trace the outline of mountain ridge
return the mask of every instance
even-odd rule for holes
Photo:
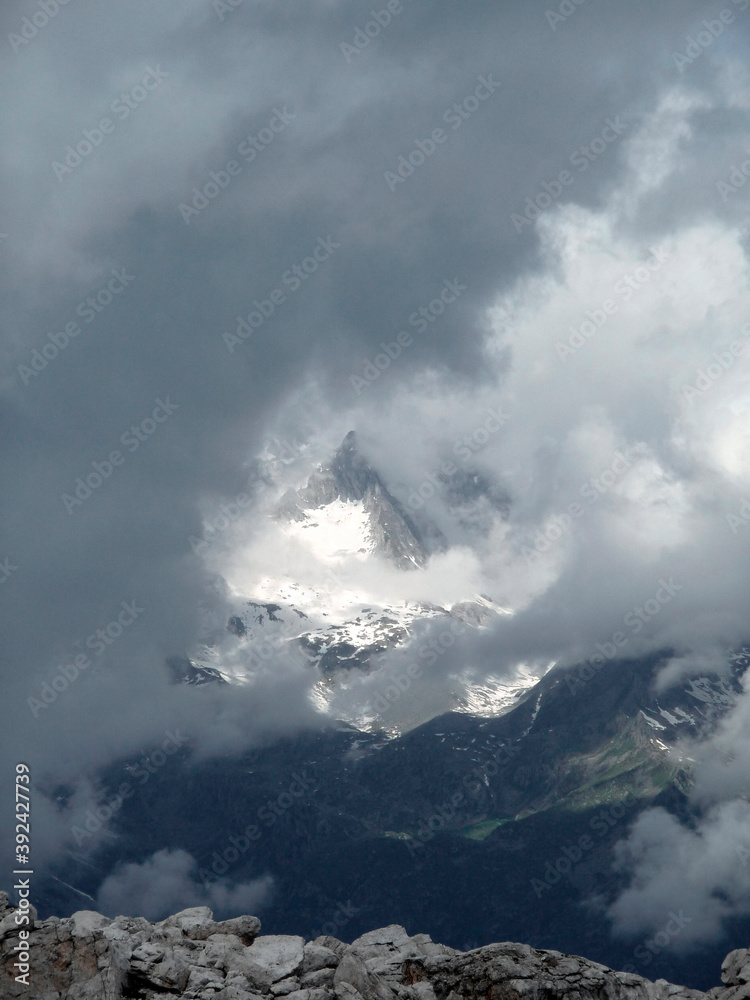
[[[46,914],[77,909],[82,892],[96,898],[105,879],[121,865],[148,866],[156,851],[180,850],[196,861],[190,883],[201,898],[269,874],[277,889],[262,914],[270,933],[306,934],[323,925],[341,900],[354,899],[358,911],[347,923],[353,936],[390,922],[415,927],[461,950],[514,936],[541,948],[586,954],[597,961],[678,981],[706,989],[722,943],[688,954],[678,966],[668,949],[649,953],[610,936],[607,906],[626,888],[627,876],[612,869],[613,849],[644,810],[659,807],[689,823],[696,817],[688,796],[693,766],[683,746],[685,732],[707,739],[727,710],[727,678],[692,679],[670,692],[654,694],[652,681],[672,655],[669,650],[644,660],[609,662],[580,689],[567,683],[572,674],[555,667],[515,709],[494,719],[449,712],[398,736],[341,725],[273,739],[243,753],[202,761],[186,746],[128,799],[102,832],[90,834],[44,878],[37,878],[37,904]],[[124,761],[100,776],[103,788],[115,789],[131,776]],[[555,866],[584,835],[588,848],[574,865]],[[750,922],[728,925],[724,942],[750,939]],[[738,690],[750,652],[745,646],[738,656],[732,690]],[[291,799],[287,794],[293,775],[305,778],[305,794]],[[230,837],[247,837],[247,850],[232,858]],[[679,707],[691,717],[673,725],[660,711],[680,720]],[[85,818],[71,815],[70,821],[83,827]]]
[[[216,922],[209,906],[190,907],[153,924],[143,917],[106,917],[94,911],[78,911],[69,918],[37,921],[35,911],[10,906],[7,893],[0,892],[0,971],[7,1000],[32,996],[37,1000],[162,1000],[169,995],[177,1000],[255,1000],[287,996],[288,1000],[746,1000],[750,994],[750,951],[741,948],[729,953],[721,964],[721,984],[705,993],[662,980],[653,981],[575,956],[515,943],[497,943],[464,952],[433,942],[427,933],[411,936],[398,924],[366,932],[349,945],[327,933],[307,942],[299,935],[262,935],[258,918],[245,915]],[[349,903],[337,910],[331,929],[345,924]],[[15,917],[25,915],[20,928]]]

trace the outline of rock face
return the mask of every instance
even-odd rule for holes
[[[303,519],[306,512],[338,501],[361,504],[368,518],[370,539],[376,551],[400,568],[406,570],[418,568],[424,565],[427,555],[416,527],[408,515],[388,490],[376,472],[372,469],[358,452],[355,432],[350,430],[329,465],[314,473],[310,478],[307,486],[297,492],[289,491],[281,500],[277,514],[280,518],[294,520]]]
[[[410,938],[404,928],[394,925],[366,933],[349,945],[326,935],[306,944],[302,936],[260,935],[260,920],[247,916],[216,922],[209,907],[192,907],[155,924],[143,918],[118,917],[114,921],[92,911],[81,911],[64,920],[53,918],[33,924],[28,933],[28,958],[18,951],[19,935],[7,894],[0,892],[0,997],[42,1000],[150,1000],[169,997],[185,1000],[253,1000],[283,998],[290,1000],[641,1000],[744,1000],[750,996],[750,950],[736,950],[726,957],[721,973],[723,983],[706,994],[659,980],[654,983],[583,959],[512,943],[495,944],[464,953],[433,942],[423,933]]]

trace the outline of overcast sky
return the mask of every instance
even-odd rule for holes
[[[270,440],[304,443],[321,457],[355,427],[371,459],[404,503],[468,437],[476,454],[457,458],[460,470],[481,472],[510,498],[511,516],[473,531],[453,520],[439,495],[424,504],[454,546],[443,573],[464,573],[519,613],[470,656],[478,675],[521,661],[577,660],[624,631],[628,655],[671,644],[681,651],[672,676],[694,663],[720,663],[725,650],[745,640],[750,568],[750,348],[747,217],[750,165],[749,0],[707,4],[698,0],[564,0],[356,3],[345,0],[137,0],[102,5],[91,0],[5,0],[0,9],[0,279],[2,283],[0,603],[3,614],[3,732],[7,761],[27,760],[35,774],[38,854],[50,858],[69,841],[69,825],[47,798],[56,780],[72,781],[84,801],[97,766],[150,744],[176,725],[207,751],[238,748],[266,733],[318,724],[307,697],[309,678],[283,665],[262,680],[263,698],[171,687],[162,662],[195,646],[205,620],[221,620],[227,606],[227,581],[190,546],[209,519],[247,490],[254,464]],[[736,831],[736,787],[727,787],[704,843]],[[80,655],[79,676],[41,708],[32,701]],[[89,638],[119,618],[122,634],[105,644]],[[505,414],[500,431],[483,434],[489,412]],[[625,621],[649,601],[638,631]],[[657,816],[661,838],[679,835]]]

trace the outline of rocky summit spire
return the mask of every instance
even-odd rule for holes
[[[378,474],[359,452],[355,430],[350,430],[330,462],[310,476],[307,486],[297,491],[289,491],[282,499],[276,516],[299,520],[305,518],[305,512],[328,505],[337,500],[360,504],[368,516],[370,536],[376,552],[392,561],[401,569],[419,568],[426,562],[426,553],[418,530],[406,512],[390,493]]]
[[[348,432],[341,445],[335,454],[330,466],[330,471],[334,478],[339,490],[339,499],[346,501],[356,502],[364,500],[369,490],[380,489],[387,492],[380,479],[357,450],[357,439],[354,430]]]

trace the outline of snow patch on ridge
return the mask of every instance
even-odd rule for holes
[[[554,665],[552,661],[541,671],[523,663],[517,665],[512,673],[504,675],[490,675],[479,682],[474,682],[470,671],[463,671],[457,678],[463,690],[457,700],[456,711],[488,718],[504,714],[518,704],[523,697]]]
[[[666,730],[667,727],[655,720],[642,710],[640,710],[640,713],[646,721],[653,729],[662,731]]]

